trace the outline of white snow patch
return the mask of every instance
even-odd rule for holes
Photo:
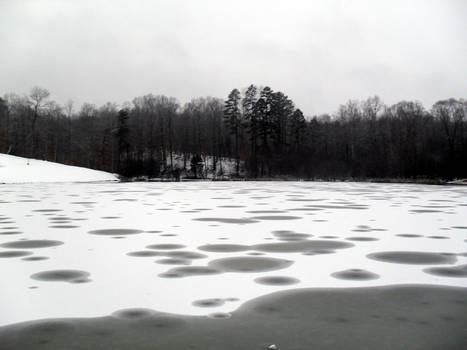
[[[47,182],[89,182],[112,181],[118,181],[117,175],[101,171],[80,167],[70,166],[46,161],[24,158],[0,153],[0,183],[24,183]]]

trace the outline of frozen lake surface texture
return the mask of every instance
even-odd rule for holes
[[[0,273],[3,277],[0,293],[0,325],[45,318],[106,316],[120,309],[137,307],[184,315],[225,315],[251,299],[284,289],[362,287],[413,284],[467,287],[467,191],[466,187],[355,183],[269,182],[189,182],[185,183],[107,183],[2,185],[0,195]]]

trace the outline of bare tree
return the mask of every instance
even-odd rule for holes
[[[33,108],[33,116],[31,126],[31,156],[35,158],[36,152],[36,124],[40,109],[44,107],[46,100],[50,95],[49,90],[36,86],[31,89],[29,96],[31,104]]]

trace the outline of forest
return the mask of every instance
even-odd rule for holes
[[[118,173],[125,177],[174,178],[186,177],[197,178],[205,176],[208,170],[214,178],[265,179],[283,178],[302,179],[448,179],[467,178],[467,101],[463,99],[449,99],[437,101],[429,110],[417,101],[402,101],[392,105],[385,105],[377,95],[362,101],[351,100],[339,106],[336,113],[306,117],[288,96],[269,87],[250,86],[241,90],[233,89],[224,100],[211,97],[195,98],[182,106],[175,98],[150,94],[138,97],[120,106],[115,103],[107,103],[99,107],[85,102],[76,112],[71,101],[62,106],[51,99],[49,91],[40,87],[33,87],[28,95],[6,94],[0,100],[0,152],[19,156],[46,160]],[[222,159],[230,159],[233,165],[229,171],[222,165]]]

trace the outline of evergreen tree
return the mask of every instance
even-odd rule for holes
[[[257,160],[258,140],[259,130],[257,110],[256,110],[255,106],[257,99],[257,88],[252,83],[247,89],[244,97],[242,101],[243,113],[246,124],[247,130],[249,134],[249,139],[251,147],[251,163],[250,161],[251,172],[254,177],[257,177],[258,173],[257,170]]]
[[[238,177],[239,173],[240,156],[239,153],[239,138],[242,125],[241,121],[240,102],[241,98],[240,93],[238,89],[234,89],[230,93],[226,102],[225,101],[224,116],[225,120],[227,124],[234,139],[234,152],[236,163],[236,174]]]

